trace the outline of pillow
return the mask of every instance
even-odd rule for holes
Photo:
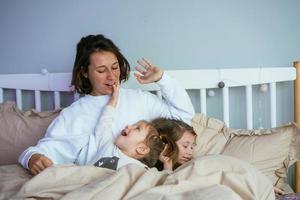
[[[197,146],[194,153],[194,156],[198,156],[210,154],[222,154],[232,156],[247,161],[255,166],[272,180],[274,185],[279,187],[286,182],[287,172],[288,167],[296,161],[300,159],[300,132],[298,127],[294,123],[280,127],[258,130],[234,129],[227,128],[224,122],[216,119],[206,117],[205,115],[200,113],[195,115],[192,121],[192,125],[197,135]]]
[[[27,147],[31,146],[36,145],[38,140],[43,137],[45,133],[48,126],[57,115],[59,114],[60,110],[52,111],[36,112],[35,110],[31,110],[24,112],[20,111],[16,106],[14,102],[6,102],[0,105],[0,165],[14,164],[18,163],[18,157]]]
[[[229,131],[230,139],[222,154],[236,157],[241,159],[247,161],[255,166],[271,179],[274,185],[279,186],[284,183],[287,177],[287,173],[288,167],[294,163],[295,161],[300,159],[300,132],[298,127],[293,123],[282,126],[274,128],[257,130],[233,129],[227,129],[228,133]]]
[[[226,131],[224,131],[224,128],[226,128],[225,123],[222,121],[217,119],[211,118],[206,117],[204,114],[198,113],[193,117],[192,122],[192,126],[196,133],[197,133],[196,142],[197,146],[195,148],[193,153],[193,157],[201,156],[211,154],[220,154],[222,153],[229,138]]]

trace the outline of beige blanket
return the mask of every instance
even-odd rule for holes
[[[22,172],[17,170],[18,177],[7,178],[13,174],[12,173],[4,178],[2,175],[8,171],[7,165],[0,167],[0,199],[63,199],[67,200],[82,199],[153,199],[157,200],[166,199],[197,199],[248,200],[252,199],[263,200],[275,199],[272,185],[269,179],[253,167],[246,163],[235,158],[221,155],[212,155],[197,158],[182,166],[176,170],[171,174],[164,172],[159,172],[154,168],[148,169],[135,165],[128,165],[115,172],[111,170],[89,166],[80,166],[68,165],[54,166],[47,169],[35,177],[31,178],[23,172],[23,176],[21,179]],[[15,172],[17,168],[15,165]]]

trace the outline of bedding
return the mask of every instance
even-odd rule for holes
[[[293,194],[286,194],[281,196],[276,199],[278,200],[300,200],[300,193],[295,193]]]
[[[228,129],[223,121],[216,119],[207,117],[202,114],[196,114],[192,121],[193,126],[197,134],[197,146],[194,153],[194,156],[200,156],[210,154],[221,154],[235,157],[246,161],[252,164],[270,178],[275,186],[283,189],[287,193],[293,192],[286,182],[286,180],[288,167],[294,163],[295,161],[300,159],[300,132],[298,126],[292,123],[279,127],[268,129],[255,130],[239,129]]]
[[[50,111],[36,112],[35,110],[31,110],[24,112],[20,110],[16,107],[15,102],[8,101],[0,105],[0,165],[17,164],[19,155],[28,147],[36,144],[39,139],[43,137],[45,133],[48,126],[52,121],[59,113],[60,109],[54,111]]]
[[[192,124],[197,134],[197,147],[195,153],[196,160],[181,167],[171,175],[151,169],[152,170],[139,169],[133,166],[123,169],[127,173],[110,171],[89,166],[81,167],[72,165],[66,166],[56,166],[48,169],[34,178],[25,170],[16,164],[18,155],[30,145],[35,145],[39,138],[43,137],[47,127],[55,117],[59,114],[60,110],[41,112],[32,111],[23,112],[18,109],[13,102],[0,103],[0,117],[6,120],[0,120],[0,140],[1,146],[0,157],[1,165],[6,164],[0,167],[0,199],[6,199],[18,193],[14,198],[22,198],[27,195],[49,195],[55,199],[62,197],[66,198],[86,190],[92,190],[96,196],[100,193],[107,192],[105,188],[116,191],[106,185],[119,183],[121,179],[128,185],[118,194],[129,199],[152,196],[169,199],[192,198],[196,195],[200,197],[214,199],[244,199],[243,195],[247,194],[246,200],[256,195],[263,195],[258,191],[249,184],[249,177],[247,173],[237,176],[237,171],[231,172],[237,180],[232,180],[232,175],[224,176],[224,170],[235,170],[236,166],[228,165],[239,161],[232,161],[230,157],[224,157],[218,154],[234,156],[249,162],[259,169],[272,180],[273,184],[285,189],[286,194],[293,191],[284,187],[287,168],[295,159],[299,159],[299,153],[300,139],[298,127],[293,124],[266,130],[240,130],[227,128],[224,122],[217,119],[207,117],[202,114],[196,114],[193,119]],[[140,193],[135,192],[137,186],[130,188],[137,180],[142,186]],[[201,156],[217,153],[219,156],[208,157],[201,161]],[[114,183],[112,177],[119,177],[117,183]],[[167,190],[179,192],[165,194]],[[126,193],[137,195],[134,198]],[[98,190],[93,191],[96,183]],[[271,166],[265,167],[262,163],[266,164]],[[242,185],[247,184],[246,190]],[[249,167],[244,167],[245,172]],[[270,159],[270,155],[276,155]],[[212,160],[214,164],[207,162]],[[149,177],[144,179],[139,177]]]
[[[153,168],[149,169],[133,164],[122,167],[117,171],[89,166],[61,165],[50,167],[31,179],[26,173],[25,170],[17,172],[18,175],[14,181],[10,181],[6,187],[6,191],[3,191],[3,174],[10,172],[8,166],[0,166],[1,198],[20,199],[30,198],[41,199],[89,199],[193,199],[248,200],[253,199],[268,200],[275,199],[272,185],[270,180],[264,175],[252,166],[245,162],[235,158],[221,155],[212,155],[197,158],[185,164],[178,168],[171,174],[164,172],[160,172]],[[17,194],[12,194],[13,189]]]
[[[275,199],[280,200],[300,200],[300,193],[295,193],[291,194],[288,194],[282,195]]]

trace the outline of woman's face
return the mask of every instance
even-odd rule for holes
[[[196,144],[195,143],[195,135],[194,135],[188,131],[185,131],[182,136],[176,143],[178,147],[179,151],[178,157],[178,161],[176,161],[180,164],[182,164],[190,160],[191,160],[194,148]]]
[[[86,75],[88,79],[89,79],[92,86],[92,91],[90,94],[95,96],[112,94],[112,86],[117,83],[119,82],[120,74],[120,69],[119,64],[117,58],[112,52],[104,51],[99,51],[101,52],[96,52],[90,55],[90,64],[88,67],[88,72]]]

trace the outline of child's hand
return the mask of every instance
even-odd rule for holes
[[[113,87],[113,91],[110,99],[108,103],[108,105],[113,106],[111,107],[116,107],[117,103],[118,103],[119,91],[120,87],[120,83],[118,81],[116,84],[111,87]]]
[[[276,196],[276,197],[284,194],[284,191],[277,187],[272,187],[274,188],[274,192]]]
[[[139,65],[139,66],[136,67],[136,70],[141,74],[135,73],[134,74],[139,83],[144,84],[151,83],[159,81],[162,77],[163,73],[163,70],[153,65],[148,61],[145,59],[143,58],[137,61]]]
[[[168,146],[168,144],[166,144],[163,150],[160,154],[159,159],[163,164],[164,166],[164,170],[168,170],[172,171],[173,169],[173,164],[172,160],[168,157],[167,158],[166,153]]]

